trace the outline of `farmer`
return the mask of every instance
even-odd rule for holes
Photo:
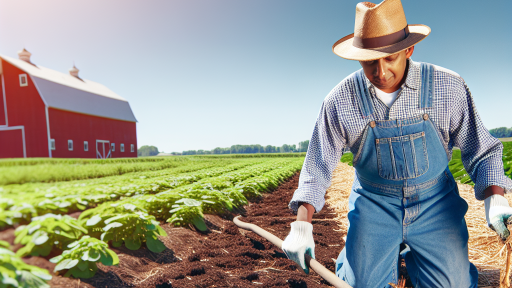
[[[377,5],[367,2],[357,3],[354,33],[339,40],[333,46],[333,52],[343,58],[360,61],[362,68],[341,81],[328,95],[321,106],[300,177],[299,186],[288,206],[297,213],[297,221],[291,223],[291,229],[282,246],[289,258],[294,260],[308,273],[304,258],[304,252],[314,257],[312,214],[323,209],[325,191],[330,185],[332,172],[339,162],[344,148],[349,147],[354,156],[355,177],[349,200],[349,226],[345,246],[336,261],[336,275],[354,287],[389,287],[387,283],[397,283],[400,247],[407,247],[402,251],[409,275],[415,287],[477,287],[478,272],[468,258],[468,233],[464,217],[469,205],[459,195],[457,185],[447,166],[454,146],[460,147],[463,164],[475,184],[476,199],[485,201],[487,223],[504,239],[510,235],[505,224],[512,211],[503,194],[512,190],[512,180],[504,175],[501,142],[490,135],[480,119],[470,92],[464,80],[453,71],[435,65],[411,61],[415,45],[430,34],[430,28],[424,25],[408,25],[400,0],[386,0]]]

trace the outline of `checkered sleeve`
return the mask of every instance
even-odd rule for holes
[[[478,114],[471,94],[465,82],[460,78],[461,83],[460,88],[452,104],[450,114],[450,137],[456,147],[460,147],[462,161],[465,168],[475,185],[474,189],[476,199],[480,200],[484,200],[484,190],[491,185],[495,185],[504,188],[506,192],[512,192],[512,179],[505,176],[504,172],[502,156],[503,150],[503,146],[501,142],[490,134],[484,126]]]
[[[339,104],[336,100],[336,92],[331,92],[329,96],[325,99],[320,110],[309,145],[303,166],[301,171],[298,188],[295,192],[289,204],[290,209],[297,211],[299,202],[305,202],[313,205],[317,214],[322,209],[325,203],[325,192],[331,183],[332,173],[341,159],[342,151],[346,144],[345,131],[341,126],[338,112]]]

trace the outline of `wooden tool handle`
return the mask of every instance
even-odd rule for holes
[[[332,285],[338,288],[353,288],[338,277],[332,272],[326,268],[324,266],[307,254],[305,255],[306,264],[313,270]],[[275,245],[282,249],[282,245],[283,241],[274,235],[258,226],[254,224],[246,223],[238,219],[241,216],[238,216],[233,219],[233,221],[236,225],[241,228],[252,231],[257,234],[271,242]]]

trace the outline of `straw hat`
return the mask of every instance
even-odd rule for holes
[[[366,61],[382,58],[406,49],[421,41],[429,34],[431,30],[428,26],[420,24],[414,24],[408,25],[406,19],[403,9],[402,4],[400,0],[385,0],[379,4],[367,2],[361,2],[357,4],[355,22],[354,33],[342,38],[335,43],[332,48],[334,53],[344,59]]]

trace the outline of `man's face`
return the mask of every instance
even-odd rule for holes
[[[413,46],[405,50],[381,59],[369,61],[359,61],[363,69],[366,76],[375,87],[387,93],[393,92],[399,89],[401,85],[405,82],[405,75],[407,64],[407,59],[411,56],[415,46]]]

